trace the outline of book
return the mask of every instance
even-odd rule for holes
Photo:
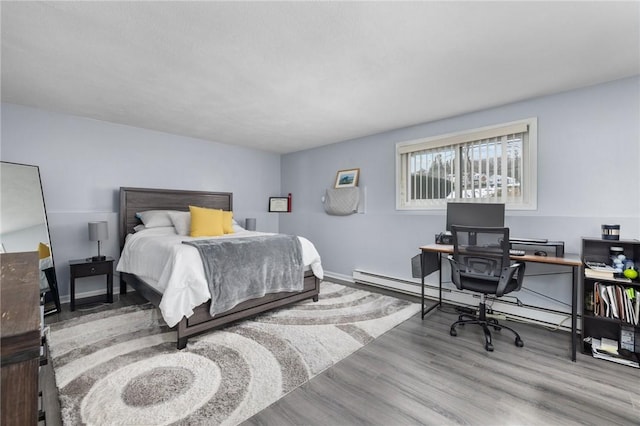
[[[595,270],[587,268],[585,268],[584,273],[585,277],[593,279],[603,279],[620,282],[628,283],[633,282],[628,278],[613,273],[615,272],[613,271]]]
[[[611,315],[612,317],[617,319],[620,318],[618,310],[618,305],[616,291],[614,286],[612,285],[607,285],[609,286],[605,286],[608,298]]]
[[[598,290],[600,295],[601,303],[601,308],[600,315],[604,317],[611,317],[611,313],[610,302],[607,290],[605,284],[598,283]]]
[[[634,325],[638,323],[634,309],[632,299],[629,294],[632,293],[634,289],[630,287],[626,289],[622,289],[623,294],[622,295],[623,303],[625,311],[625,319],[627,323]],[[632,290],[631,293],[629,290]]]
[[[624,285],[607,283],[596,281],[593,285],[593,311],[595,316],[619,319],[625,323],[636,325],[640,325],[640,292],[632,287],[625,288]]]
[[[586,277],[591,278],[598,279],[596,278],[609,279],[613,279],[614,275],[613,276],[613,271],[600,271],[587,268],[585,268],[584,273]]]

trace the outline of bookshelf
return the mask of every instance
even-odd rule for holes
[[[587,262],[598,262],[610,264],[610,247],[622,247],[625,257],[634,261],[636,270],[640,267],[640,240],[605,240],[594,238],[582,238],[582,260],[584,264],[582,280],[584,294],[582,323],[583,353],[615,362],[636,367],[640,366],[640,329],[639,322],[640,280],[636,278],[632,280],[610,273],[594,271],[587,266]]]

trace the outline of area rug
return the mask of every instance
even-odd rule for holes
[[[158,310],[149,304],[106,311],[51,325],[49,337],[50,350],[60,399],[63,424],[71,425],[84,424],[107,425],[219,424],[234,425],[247,419],[392,328],[419,312],[420,305],[402,300],[323,281],[318,302],[306,301],[213,331],[190,339],[186,349],[179,351],[175,348],[176,334],[165,325]]]

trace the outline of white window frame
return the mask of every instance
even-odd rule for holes
[[[537,118],[533,117],[521,120],[421,139],[396,143],[396,210],[438,210],[446,208],[446,203],[452,201],[505,203],[508,210],[537,210]],[[480,141],[500,135],[508,135],[521,132],[524,127],[526,136],[523,140],[522,153],[522,195],[521,200],[514,202],[508,202],[504,190],[501,197],[481,198],[452,198],[421,200],[410,200],[409,173],[410,168],[408,154],[436,148],[442,148],[458,144]],[[458,174],[456,183],[460,183],[460,172]]]

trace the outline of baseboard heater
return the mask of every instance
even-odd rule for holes
[[[571,331],[571,314],[528,305],[521,306],[507,299],[495,299],[491,305],[494,312],[505,315],[509,319],[533,323],[564,330]],[[353,273],[353,279],[355,283],[374,286],[417,296],[421,295],[421,282],[387,276],[356,269]],[[455,305],[476,308],[480,297],[471,293],[443,287],[442,292],[443,301]],[[431,301],[437,301],[439,288],[437,282],[425,283],[425,297]],[[578,329],[581,329],[580,320],[578,320]]]

